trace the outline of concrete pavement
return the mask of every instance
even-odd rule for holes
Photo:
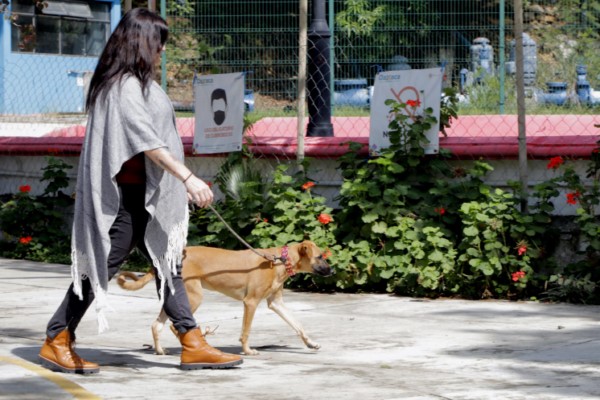
[[[137,292],[124,292],[112,281],[109,298],[116,311],[107,315],[112,329],[98,336],[94,309],[90,310],[80,325],[77,346],[80,355],[101,365],[101,374],[87,376],[53,373],[38,366],[37,354],[44,339],[45,325],[63,297],[70,280],[68,266],[0,259],[0,400],[79,399],[283,399],[358,399],[362,400],[401,399],[600,399],[600,307],[563,304],[543,304],[531,302],[428,300],[369,294],[322,294],[285,291],[286,303],[314,341],[323,346],[318,351],[307,349],[287,324],[262,303],[255,318],[249,342],[261,352],[259,356],[245,357],[242,367],[229,370],[179,371],[179,343],[167,329],[162,333],[163,344],[173,355],[157,356],[146,346],[152,343],[150,325],[158,313],[158,302],[152,284]],[[208,292],[196,317],[203,327],[219,328],[207,340],[214,346],[229,352],[241,352],[238,338],[241,330],[242,304],[217,293]]]

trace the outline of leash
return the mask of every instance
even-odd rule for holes
[[[255,254],[272,262],[279,260],[286,264],[287,260],[287,246],[285,246],[286,251],[285,252],[286,254],[284,256],[283,251],[281,257],[274,255],[268,255],[260,253],[249,244],[238,234],[233,229],[224,219],[213,207],[213,206],[209,204],[208,207],[219,219],[234,236],[243,244],[250,250],[255,253]]]

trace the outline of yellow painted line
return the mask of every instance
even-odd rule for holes
[[[0,356],[0,362],[10,363],[29,370],[35,373],[43,378],[52,382],[71,395],[78,400],[101,400],[102,398],[88,391],[79,385],[69,380],[64,378],[61,374],[53,372],[47,369],[31,363],[15,358]]]

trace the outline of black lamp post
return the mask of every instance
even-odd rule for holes
[[[333,128],[331,121],[331,89],[330,85],[331,73],[331,65],[329,40],[331,36],[325,17],[325,0],[313,0],[313,15],[311,24],[308,30],[308,75],[307,84],[309,121],[306,135],[310,137],[314,136],[327,137],[334,135]]]

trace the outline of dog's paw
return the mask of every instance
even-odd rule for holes
[[[155,354],[158,355],[168,355],[169,353],[168,351],[162,348],[158,348],[155,350]]]
[[[308,348],[312,349],[317,350],[321,348],[320,344],[314,342],[308,341],[306,344]]]
[[[247,356],[255,356],[260,354],[257,350],[248,348],[247,350],[243,350],[242,353],[243,354]]]

